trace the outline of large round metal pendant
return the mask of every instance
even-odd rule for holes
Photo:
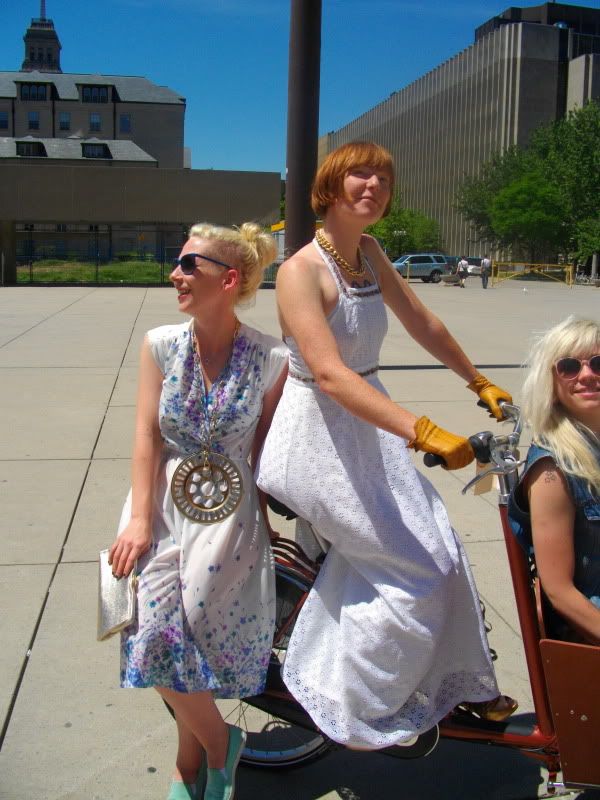
[[[171,492],[174,503],[184,516],[195,522],[206,524],[214,524],[228,517],[238,507],[243,491],[243,484],[241,476],[235,464],[224,455],[212,451],[208,453],[198,453],[187,458],[180,463],[174,473],[171,483]]]

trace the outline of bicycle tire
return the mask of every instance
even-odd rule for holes
[[[288,769],[309,764],[324,756],[334,747],[334,743],[319,732],[302,727],[286,720],[274,714],[255,707],[242,700],[236,702],[229,710],[223,708],[224,702],[220,704],[225,721],[236,725],[246,731],[247,739],[240,761],[245,766],[274,770],[279,769]]]

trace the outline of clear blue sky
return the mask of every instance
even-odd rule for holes
[[[46,0],[46,15],[53,20],[62,45],[61,65],[64,72],[142,75],[161,85],[166,85],[187,99],[185,143],[192,151],[193,168],[285,171],[289,0],[104,0],[100,3]],[[494,0],[324,0],[321,63],[320,134],[338,128],[471,44],[475,27],[512,5],[530,6],[540,3]],[[19,70],[24,55],[23,36],[31,18],[40,16],[40,0],[0,0],[0,70]],[[597,0],[578,3],[594,7]]]

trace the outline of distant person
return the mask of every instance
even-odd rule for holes
[[[529,357],[529,373],[523,386],[523,412],[533,431],[525,469],[509,506],[511,523],[522,544],[529,548],[532,544],[545,604],[546,633],[550,638],[584,642],[598,646],[600,642],[600,328],[599,322],[571,316],[545,333],[534,346]]]
[[[469,265],[467,260],[465,256],[463,255],[457,265],[457,272],[459,279],[459,284],[461,288],[465,288],[465,281],[467,278],[469,273],[468,270]]]
[[[388,395],[378,376],[380,349],[387,331],[387,308],[416,342],[456,373],[490,408],[497,420],[504,417],[498,402],[511,396],[479,374],[442,322],[418,298],[406,280],[399,276],[375,239],[363,230],[387,214],[393,196],[394,170],[390,152],[371,142],[351,142],[329,153],[319,168],[312,188],[312,208],[325,222],[312,241],[281,265],[277,278],[278,314],[290,352],[290,371],[259,461],[258,486],[306,520],[331,547],[294,627],[282,672],[287,687],[327,736],[352,748],[371,749],[413,742],[415,736],[428,730],[456,706],[466,702],[473,713],[496,721],[512,714],[517,702],[499,695],[473,579],[464,550],[449,521],[443,502],[429,481],[414,469],[409,449],[442,455],[448,469],[461,469],[475,458],[469,441],[398,405]]]
[[[264,269],[276,256],[276,244],[257,224],[245,223],[237,231],[208,224],[194,225],[169,277],[175,288],[173,301],[190,320],[149,330],[142,344],[132,470],[132,488],[122,513],[118,536],[109,553],[115,577],[127,576],[138,562],[137,620],[122,633],[120,683],[127,688],[154,687],[175,712],[178,734],[177,764],[167,800],[229,800],[233,795],[236,768],[245,742],[245,732],[223,720],[214,698],[243,698],[262,692],[270,659],[275,613],[275,585],[269,537],[274,535],[263,512],[266,498],[258,496],[251,470],[281,393],[287,366],[287,350],[279,341],[239,322],[235,307],[253,298],[260,284]]]
[[[488,284],[489,276],[491,272],[491,261],[488,255],[489,254],[485,254],[481,262],[481,274],[482,288],[487,289]]]

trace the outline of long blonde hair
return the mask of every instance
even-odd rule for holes
[[[600,325],[592,320],[570,316],[563,321],[539,336],[532,346],[527,362],[529,372],[523,385],[522,408],[524,416],[531,426],[533,440],[539,445],[552,451],[558,466],[562,471],[583,479],[596,494],[600,494],[600,468],[593,446],[599,444],[597,435],[580,422],[569,416],[563,406],[555,399],[553,365],[562,357],[583,353],[600,353]]]
[[[231,264],[239,270],[240,276],[240,288],[237,298],[237,303],[246,303],[252,300],[262,281],[264,269],[274,261],[277,253],[277,245],[273,237],[258,224],[250,222],[245,222],[238,228],[231,228],[214,225],[210,223],[198,223],[192,226],[189,232],[189,238],[195,237],[223,244],[218,249],[223,259],[229,258]]]

